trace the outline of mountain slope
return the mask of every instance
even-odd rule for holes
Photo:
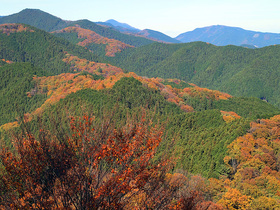
[[[77,45],[83,46],[95,53],[113,57],[117,52],[121,52],[122,50],[133,46],[124,43],[114,39],[109,39],[105,37],[101,36],[93,31],[87,29],[83,29],[77,25],[74,27],[68,27],[64,29],[57,31],[52,32],[58,36],[59,36],[67,39],[72,42],[77,43]],[[102,52],[98,52],[98,47],[95,45],[104,45],[105,50],[102,50]]]
[[[34,112],[26,116],[35,132],[43,124],[38,124],[38,121],[44,122],[44,126],[54,133],[67,132],[68,126],[69,116],[74,116],[78,117],[88,113],[95,116],[97,121],[101,119],[104,113],[110,113],[110,110],[114,110],[112,117],[117,122],[116,126],[122,125],[126,120],[129,115],[137,115],[145,109],[147,114],[151,114],[154,121],[167,122],[164,140],[160,146],[157,156],[160,160],[161,155],[166,151],[172,149],[178,160],[177,168],[187,170],[193,173],[200,173],[205,176],[214,177],[219,177],[219,175],[226,173],[226,168],[222,161],[226,153],[225,147],[233,141],[237,136],[245,134],[246,130],[249,126],[249,122],[246,118],[250,116],[249,112],[250,108],[249,104],[253,102],[255,106],[254,114],[252,119],[257,119],[256,114],[261,110],[266,115],[273,115],[279,113],[278,109],[258,99],[252,100],[251,99],[243,100],[239,103],[239,108],[246,111],[242,113],[242,119],[234,118],[228,121],[219,109],[211,109],[210,105],[207,110],[194,112],[186,112],[181,109],[171,100],[166,100],[167,94],[173,95],[169,86],[164,87],[160,82],[153,79],[148,79],[142,78],[134,74],[129,74],[125,75],[121,73],[115,76],[111,76],[102,80],[96,80],[89,74],[73,74],[69,73],[60,75],[48,77],[36,77],[35,80],[38,90],[34,97],[43,90],[49,96],[43,105]],[[214,99],[214,95],[209,95],[202,89],[195,88],[191,89],[186,89],[185,95],[200,98],[201,102],[205,99],[209,100],[218,101]],[[222,109],[232,110],[229,102],[222,105]],[[59,120],[59,126],[52,121],[54,117]],[[199,96],[202,94],[206,94],[204,99]],[[237,97],[234,101],[240,101]],[[158,86],[151,86],[155,84]]]
[[[119,54],[114,58],[110,58],[111,62],[118,66],[143,76],[169,78],[177,78],[187,82],[191,82],[199,86],[222,91],[237,96],[252,96],[267,100],[272,103],[280,107],[280,100],[277,92],[279,88],[280,68],[280,63],[279,59],[280,53],[280,46],[273,46],[257,49],[249,49],[241,47],[231,46],[220,47],[200,42],[183,44],[176,44],[172,45],[156,43],[155,44],[134,49],[128,49]]]
[[[0,59],[9,60],[15,62],[29,62],[33,64],[38,67],[43,68],[47,72],[54,74],[58,74],[64,72],[69,72],[69,65],[62,61],[66,55],[66,51],[81,58],[85,58],[92,61],[98,62],[105,61],[102,59],[83,47],[75,45],[63,39],[55,37],[51,34],[33,27],[22,24],[5,24],[0,26]]]
[[[190,42],[199,41],[208,42],[215,45],[219,46],[232,45],[236,45],[238,46],[246,44],[247,45],[251,45],[259,47],[262,47],[276,44],[280,44],[280,34],[274,33],[266,33],[246,30],[236,27],[231,27],[219,25],[206,27],[198,28],[192,31],[180,34],[175,38],[185,43]]]
[[[29,63],[14,63],[12,64],[7,64],[1,67],[0,68],[0,76],[1,80],[0,85],[0,114],[1,118],[0,121],[0,125],[13,121],[20,115],[34,110],[42,105],[47,98],[47,94],[36,94],[37,89],[33,80],[33,76],[36,75],[40,76],[47,75],[47,73],[35,67]],[[34,98],[26,93],[32,90]]]

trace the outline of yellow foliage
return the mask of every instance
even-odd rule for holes
[[[280,209],[280,206],[279,199],[268,197],[262,196],[258,198],[253,200],[252,202],[251,209],[261,210],[264,209]]]
[[[230,112],[222,111],[222,110],[220,111],[223,117],[223,120],[228,123],[231,122],[236,119],[240,119],[241,117],[239,115],[234,112]]]
[[[13,122],[7,123],[1,126],[0,125],[0,130],[7,130],[5,131],[12,129],[16,127],[18,127],[18,122],[14,121],[16,122]]]
[[[246,135],[239,137],[228,146],[228,156],[224,157],[224,161],[231,170],[232,175],[226,187],[229,191],[225,193],[219,193],[218,191],[214,191],[214,197],[219,199],[219,202],[227,209],[279,209],[280,183],[280,174],[277,167],[277,154],[280,148],[280,141],[279,137],[280,132],[279,115],[268,119],[255,121],[251,123],[251,128]],[[235,166],[235,170],[232,169],[233,162]],[[249,195],[255,199],[250,198]],[[223,184],[226,185],[224,180]]]
[[[221,198],[217,203],[222,205],[225,208],[229,210],[233,210],[237,209],[246,210],[250,208],[250,205],[252,201],[252,199],[250,196],[242,195],[239,190],[231,188],[228,188],[227,192],[222,196],[222,200]]]

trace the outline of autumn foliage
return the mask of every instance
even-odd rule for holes
[[[15,147],[15,154],[6,147],[1,150],[1,159],[3,170],[1,174],[1,195],[0,204],[1,208],[22,209],[38,208],[43,209],[92,209],[103,208],[118,209],[133,205],[136,208],[140,208],[144,205],[153,208],[170,204],[171,195],[176,189],[166,187],[165,174],[168,169],[168,160],[154,165],[151,161],[161,140],[162,130],[153,126],[143,118],[140,123],[128,125],[124,129],[115,130],[111,128],[109,121],[104,123],[98,128],[91,117],[86,116],[81,120],[71,119],[71,125],[72,135],[64,139],[60,139],[47,133],[47,131],[41,130],[38,139],[28,132],[22,137],[14,139]]]
[[[122,50],[127,48],[134,47],[134,46],[126,44],[120,41],[114,39],[110,39],[102,36],[88,29],[84,29],[82,28],[78,25],[74,26],[76,27],[68,27],[59,31],[55,31],[54,33],[77,33],[79,39],[84,39],[77,44],[81,46],[86,46],[92,43],[101,44],[107,45],[106,46],[106,56],[113,57],[117,52],[121,52]]]
[[[33,115],[38,115],[42,113],[48,105],[56,103],[71,93],[73,93],[85,88],[100,90],[107,88],[112,88],[115,84],[118,81],[124,77],[132,77],[140,81],[145,87],[156,90],[159,90],[161,95],[169,102],[174,103],[186,112],[194,112],[194,108],[188,104],[183,98],[187,96],[194,97],[201,97],[214,98],[214,100],[221,100],[222,97],[226,95],[222,92],[202,89],[197,86],[188,88],[180,89],[163,84],[164,80],[160,78],[148,78],[140,76],[132,72],[125,73],[119,68],[108,64],[92,62],[85,59],[81,59],[75,56],[68,54],[65,55],[64,62],[71,64],[71,68],[78,73],[63,73],[59,75],[45,77],[40,77],[34,76],[33,79],[36,85],[35,88],[26,93],[30,98],[37,94],[47,94],[48,97],[44,103],[30,114],[26,113],[30,117],[27,117],[31,120]],[[241,118],[235,112],[227,112],[221,111],[224,119],[227,122]],[[94,79],[91,74],[104,77],[104,79]],[[5,128],[12,127],[9,125],[5,126]],[[226,100],[228,98],[223,98],[222,100]],[[230,98],[229,94],[227,97]]]
[[[280,116],[278,115],[268,119],[257,120],[257,121],[251,123],[251,127],[249,131],[246,135],[239,137],[228,146],[229,152],[228,150],[229,155],[224,158],[224,162],[228,166],[230,175],[229,178],[214,179],[210,179],[210,188],[215,195],[218,202],[227,209],[280,209],[280,171],[280,160],[279,162],[280,155],[279,151],[280,147]]]
[[[221,109],[221,113],[223,117],[224,121],[228,123],[234,120],[242,118],[239,116],[239,115],[234,112],[232,112],[222,111]]]
[[[25,31],[34,32],[34,30],[32,30],[22,24],[10,23],[8,24],[1,24],[0,27],[0,32],[4,33],[5,34],[10,35],[12,33],[21,32]]]
[[[12,61],[4,59],[0,59],[3,61],[7,63],[8,64],[14,63]]]
[[[71,117],[70,121],[71,135],[57,137],[42,129],[41,129],[37,138],[26,129],[25,133],[14,138],[14,150],[5,147],[1,149],[0,157],[2,170],[0,174],[0,208],[7,209],[199,209],[203,210],[210,209],[220,209],[222,207],[210,201],[205,201],[203,193],[206,186],[202,177],[198,176],[187,177],[179,173],[172,174],[167,173],[174,164],[163,156],[160,162],[155,162],[153,158],[158,146],[161,142],[162,130],[161,126],[153,125],[144,114],[139,121],[129,120],[126,126],[121,129],[115,129],[112,122],[108,117],[99,123],[88,116],[78,119]]]
[[[189,88],[185,88],[183,92],[186,93],[191,94],[189,95],[194,96],[203,97],[201,96],[205,95],[210,98],[214,98],[216,100],[226,100],[230,98],[232,98],[232,96],[226,93],[221,92],[216,90],[211,90],[206,88],[202,88],[192,83],[190,83],[188,84],[194,87]]]

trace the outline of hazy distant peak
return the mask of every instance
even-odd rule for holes
[[[145,29],[141,31],[136,34],[142,36],[155,40],[156,41],[170,43],[180,43],[180,41],[170,37],[165,34],[158,31],[153,30],[149,29]]]
[[[109,19],[111,20],[107,20],[106,23],[109,23],[113,25],[114,26],[116,26],[129,29],[132,30],[140,30],[136,28],[129,25],[125,23],[121,23],[113,19]]]
[[[202,28],[197,28],[194,30],[193,31],[197,30],[212,31],[227,30],[243,31],[244,31],[246,30],[239,27],[235,27],[222,25],[210,25],[212,26],[200,27]]]
[[[179,35],[175,38],[178,40],[185,43],[190,42],[199,41],[208,42],[212,44],[220,46],[231,45],[238,45],[236,46],[245,45],[251,45],[257,47],[262,47],[271,45],[276,44],[280,44],[280,34],[272,33],[266,33],[247,30],[237,27],[233,27],[221,25],[206,26],[208,27],[197,28],[192,31],[186,32]]]

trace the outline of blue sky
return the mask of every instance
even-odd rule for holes
[[[223,25],[239,27],[249,30],[268,32],[280,33],[280,0],[141,0],[137,1],[131,0],[73,0],[0,0],[0,16],[16,13],[26,8],[40,9],[63,19],[68,20],[88,19],[95,22],[100,21],[105,21],[109,19],[114,19],[140,29],[151,29],[160,31],[172,37],[176,36],[183,32],[190,31],[196,28],[213,25]]]

